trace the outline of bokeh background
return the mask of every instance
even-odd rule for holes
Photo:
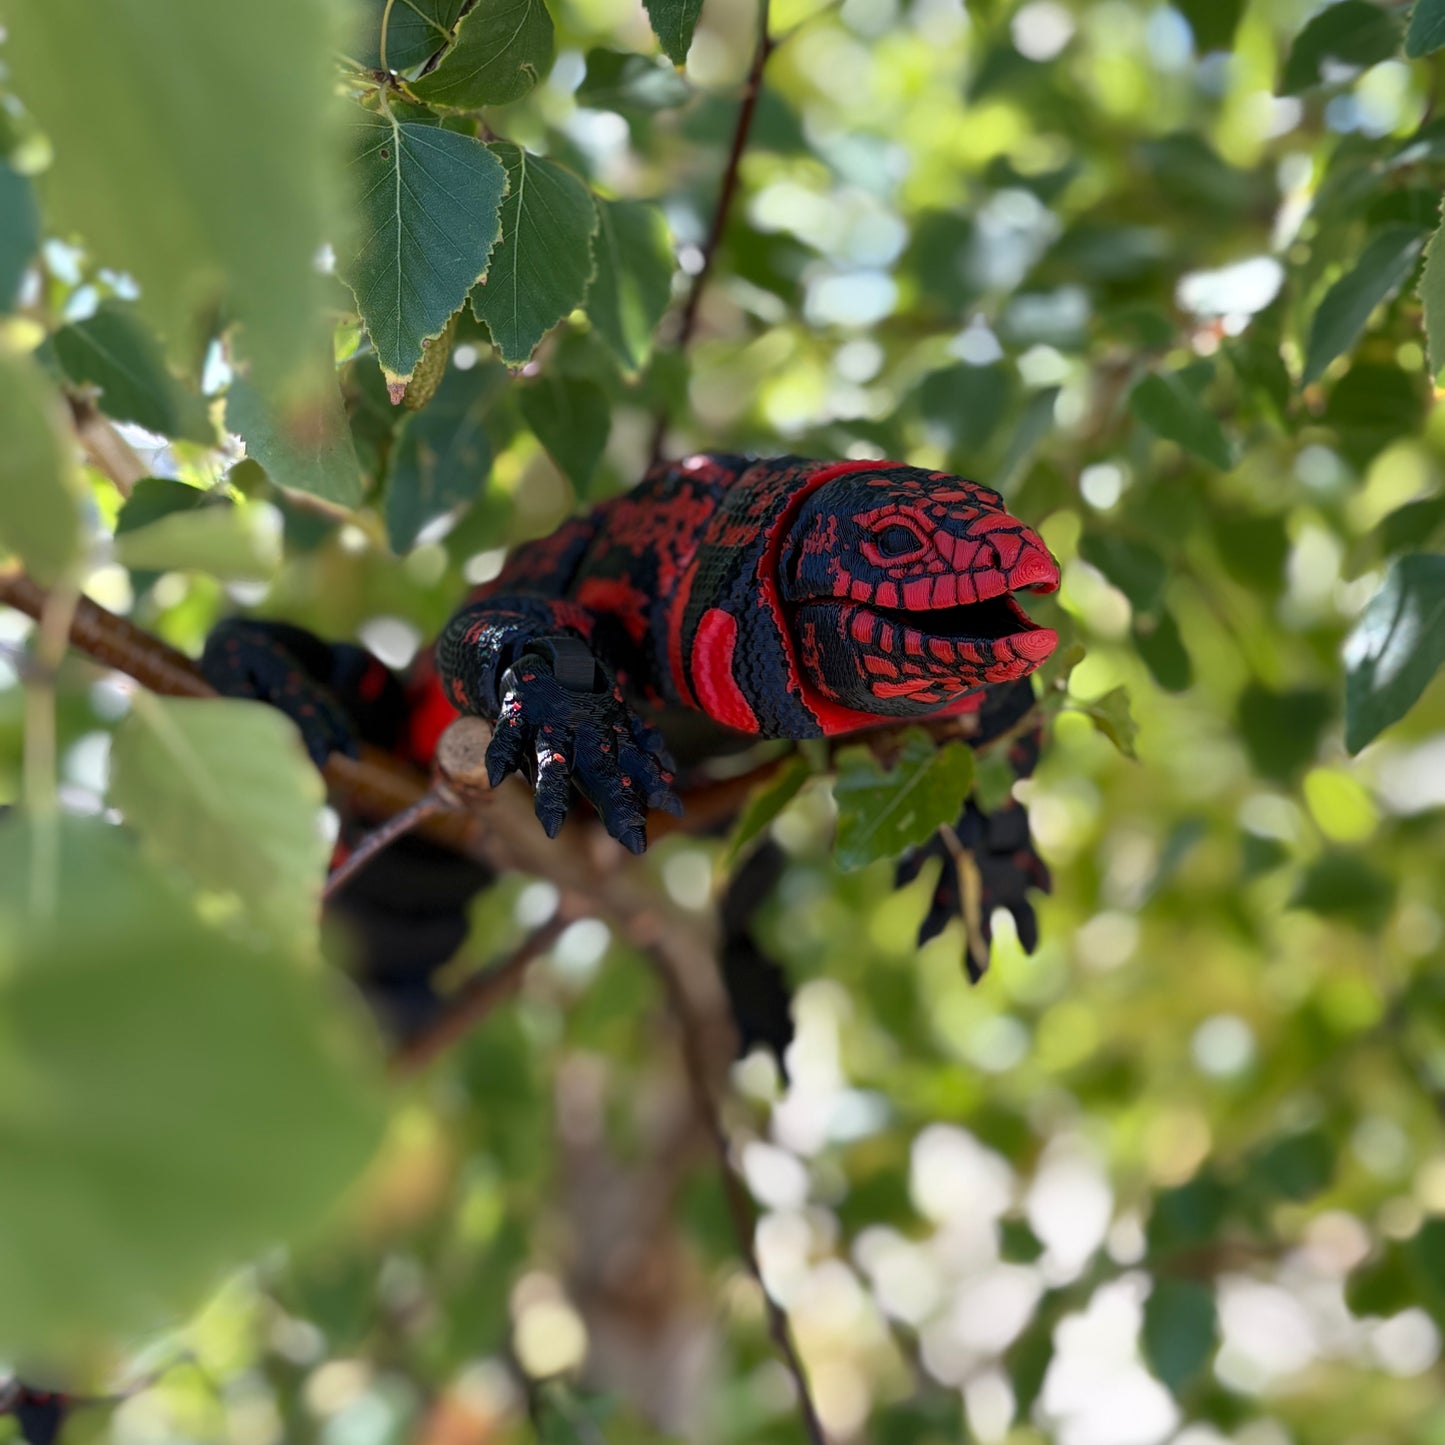
[[[773,827],[787,859],[761,931],[797,988],[790,1084],[762,1053],[737,1064],[724,1118],[760,1216],[755,1245],[770,1290],[789,1313],[830,1436],[889,1445],[1374,1445],[1445,1442],[1440,1350],[1445,1313],[1445,919],[1445,694],[1438,681],[1406,718],[1354,758],[1343,748],[1344,642],[1396,553],[1441,544],[1444,439],[1413,282],[1394,288],[1318,380],[1298,384],[1320,300],[1383,230],[1436,226],[1445,165],[1438,61],[1371,49],[1286,68],[1312,7],[1305,0],[853,1],[820,7],[778,0],[772,55],[737,199],[688,358],[661,349],[638,380],[621,376],[580,314],[547,342],[536,367],[594,381],[610,398],[610,438],[587,497],[579,497],[530,431],[501,372],[486,428],[493,464],[478,500],[396,556],[375,521],[320,522],[255,475],[231,475],[286,547],[266,584],[224,584],[198,569],[141,577],[102,557],[86,577],[88,593],[193,653],[216,618],[243,605],[407,661],[507,548],[638,478],[660,401],[673,408],[669,447],[904,459],[989,481],[1044,536],[1064,567],[1058,598],[1033,610],[1085,649],[1025,800],[1055,883],[1030,957],[1000,915],[991,974],[969,987],[958,926],[916,948],[932,874],[896,893],[887,864],[844,875],[832,863],[827,782],[812,782]],[[572,923],[513,1002],[396,1096],[383,1156],[322,1241],[267,1257],[230,1278],[193,1321],[128,1364],[187,1359],[119,1407],[77,1412],[66,1440],[351,1445],[674,1439],[761,1445],[804,1438],[705,1149],[676,1143],[682,1076],[673,1026],[651,972],[597,920]],[[558,61],[531,96],[488,115],[495,132],[566,162],[607,195],[659,200],[685,277],[697,270],[756,24],[751,4],[707,4],[683,76],[649,59],[608,91],[594,48],[654,56],[646,15],[628,0],[557,0]],[[64,802],[81,812],[101,806],[111,729],[130,704],[117,680],[74,658],[58,694]],[[556,905],[550,885],[515,878],[479,902],[459,971],[497,955]],[[712,908],[725,840],[669,838],[638,866],[683,910]],[[46,303],[67,320],[126,288],[99,253],[52,240],[44,249]],[[19,793],[23,703],[14,659],[30,623],[0,611],[0,799]],[[156,474],[211,487],[237,455],[124,431]],[[1126,687],[1138,741],[1125,757],[1084,705]],[[379,383],[365,354],[343,371],[359,437]],[[1183,393],[1183,422],[1152,412],[1135,387],[1151,373]],[[452,368],[493,372],[485,334],[463,327]],[[97,478],[98,517],[113,523],[119,499]],[[521,1381],[558,1379],[531,1407]]]

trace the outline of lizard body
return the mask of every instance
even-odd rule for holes
[[[1014,594],[1057,588],[1058,568],[1039,536],[1006,511],[997,492],[961,478],[886,461],[825,461],[705,454],[654,468],[639,486],[513,551],[499,577],[474,592],[402,685],[357,647],[326,644],[288,626],[233,620],[212,633],[202,664],[220,692],[271,701],[293,716],[317,762],[359,734],[428,763],[441,732],[458,713],[479,713],[497,724],[487,761],[494,786],[514,770],[528,774],[542,826],[555,835],[579,790],[613,835],[642,852],[649,808],[679,809],[668,745],[686,737],[695,756],[727,751],[752,739],[838,736],[905,719],[980,712],[979,742],[1010,728],[1033,702],[1027,676],[1054,650],[1058,636],[1028,620]],[[971,801],[958,827],[984,878],[984,946],[993,905],[1011,910],[1026,948],[1037,936],[1027,888],[1049,886],[1017,802],[988,817]],[[438,865],[419,841],[399,850],[396,869],[414,852],[420,861],[389,899],[379,877],[349,892],[372,940],[387,939],[370,974],[387,973],[434,908],[407,904]],[[936,933],[960,904],[957,869],[945,865],[921,937]],[[426,953],[444,959],[466,930],[459,904]],[[1011,753],[1021,776],[1031,770],[1038,747],[1022,740]],[[905,882],[940,845],[915,851],[899,865]],[[441,890],[463,898],[479,884],[469,876]],[[975,976],[987,965],[971,943],[968,964]]]

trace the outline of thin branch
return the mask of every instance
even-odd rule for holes
[[[412,831],[429,818],[453,809],[454,804],[440,793],[434,790],[425,794],[412,805],[393,815],[365,836],[340,864],[330,871],[322,895],[323,903],[330,902],[347,883],[381,852],[402,836]]]
[[[559,912],[552,920],[533,931],[506,959],[473,973],[446,1001],[443,1010],[427,1028],[406,1043],[393,1057],[391,1067],[394,1075],[406,1075],[419,1071],[473,1030],[500,1005],[516,993],[529,966],[546,952],[568,924],[569,919]]]
[[[136,483],[150,474],[150,469],[139,455],[89,400],[71,395],[68,399],[76,434],[89,461],[113,483],[122,496],[129,497]]]
[[[761,90],[764,68],[777,43],[770,34],[770,0],[759,0],[757,38],[749,71],[746,79],[730,148],[710,229],[702,250],[702,262],[694,276],[682,311],[673,343],[680,355],[685,353],[695,330],[700,302],[724,235],[738,186],[740,169]],[[661,458],[669,419],[665,403],[657,415],[649,458],[654,466]]]
[[[809,1445],[829,1445],[811,1395],[806,1372],[792,1336],[787,1316],[768,1291],[755,1248],[756,1213],[752,1200],[732,1163],[730,1142],[722,1121],[720,1106],[711,1085],[701,1026],[684,990],[668,960],[652,949],[647,952],[661,981],[680,1032],[685,1072],[696,1110],[705,1123],[717,1157],[726,1202],[740,1252],[748,1270],[762,1292],[769,1333],[794,1384],[800,1416]]]

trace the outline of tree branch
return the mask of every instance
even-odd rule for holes
[[[770,0],[759,0],[757,37],[750,67],[746,78],[730,148],[711,225],[702,250],[702,264],[692,279],[673,342],[678,354],[685,354],[695,330],[700,302],[723,238],[739,182],[739,174],[762,85],[763,73],[768,59],[777,45],[770,33]],[[665,403],[657,414],[650,454],[653,466],[661,459],[669,420]]]
[[[794,1384],[800,1416],[809,1445],[829,1445],[811,1395],[805,1368],[798,1353],[786,1314],[767,1290],[755,1248],[756,1213],[752,1200],[732,1163],[730,1144],[710,1079],[707,1051],[698,1019],[682,985],[668,960],[653,950],[648,950],[679,1028],[685,1072],[697,1112],[705,1124],[717,1158],[726,1203],[743,1261],[762,1293],[770,1336]]]
[[[430,1025],[396,1052],[390,1065],[394,1075],[405,1076],[421,1070],[473,1030],[501,1004],[516,993],[530,964],[544,954],[570,921],[559,912],[557,916],[531,933],[508,957],[473,974],[446,1000],[443,1010]]]

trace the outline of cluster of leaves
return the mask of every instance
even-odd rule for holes
[[[779,34],[692,356],[657,351],[652,337],[676,280],[669,228],[696,242],[714,206],[738,95],[675,72],[689,51],[697,0],[609,6],[514,0],[365,0],[348,34],[322,0],[116,9],[55,0],[6,12],[0,170],[0,543],[64,599],[79,584],[185,650],[239,602],[340,638],[383,622],[429,636],[503,548],[636,481],[658,413],[694,448],[902,457],[995,482],[1061,558],[1065,586],[1038,614],[1074,640],[1045,679],[1054,740],[1028,793],[1056,885],[1031,959],[1000,928],[989,982],[967,989],[956,928],[920,952],[911,942],[934,875],[895,895],[888,860],[979,795],[1009,790],[998,760],[905,737],[890,762],[845,752],[832,801],[795,759],[723,842],[669,841],[638,876],[690,907],[707,877],[769,830],[787,856],[758,933],[800,986],[791,1094],[746,1065],[733,1122],[764,1217],[760,1251],[837,1435],[930,1445],[996,1426],[1003,1390],[1017,1441],[1120,1430],[1085,1414],[1070,1331],[1133,1310],[1116,1392],[1163,1391],[1162,1439],[1183,1419],[1227,1433],[1261,1418],[1307,1442],[1437,1437],[1439,1405],[1391,1338],[1445,1328],[1439,1271],[1445,1012],[1438,985],[1438,758],[1445,595],[1438,375],[1445,321],[1439,228],[1445,133],[1428,108],[1445,5],[1337,0],[1301,25],[1294,0],[1109,4],[825,5],[773,0]],[[0,630],[0,797],[27,805],[0,826],[0,1015],[6,1039],[0,1238],[0,1354],[64,1353],[77,1378],[199,1300],[225,1269],[280,1237],[324,1239],[230,1281],[184,1336],[198,1364],[174,1370],[115,1434],[132,1440],[338,1433],[511,1441],[529,1430],[501,1363],[586,1328],[595,1376],[659,1417],[751,1445],[798,1438],[751,1303],[700,1327],[698,1294],[732,1303],[736,1248],[710,1173],[647,1175],[660,1099],[678,1096],[645,972],[623,944],[566,935],[525,993],[409,1094],[351,1216],[316,1227],[380,1131],[376,1053],[319,966],[313,913],[325,861],[319,788],[287,728],[244,704],[127,701],[84,662],[19,648]],[[1243,1285],[1314,1323],[1315,1354],[1292,1374],[1250,1373]],[[613,1406],[546,1389],[529,1402],[542,1439],[650,1438]],[[461,964],[492,958],[538,909],[519,881],[479,901]],[[73,446],[100,412],[154,468],[125,498]],[[708,63],[741,81],[751,41],[717,5]],[[55,811],[44,783],[53,742],[71,806],[121,815],[125,829]],[[724,1385],[710,1394],[671,1363],[702,1337]]]

